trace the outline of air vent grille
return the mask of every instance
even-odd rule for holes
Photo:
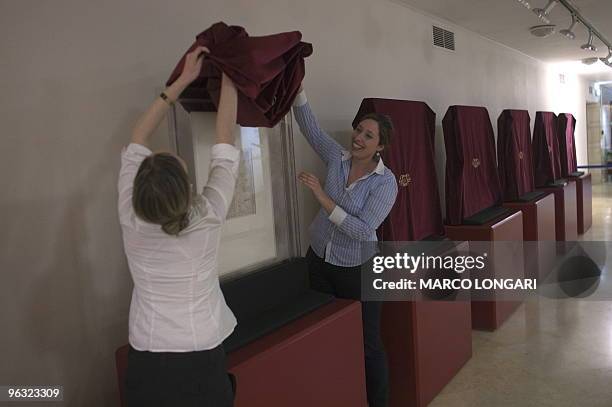
[[[433,26],[433,43],[435,46],[443,48],[454,51],[455,49],[455,42],[454,33],[452,32],[436,26]]]

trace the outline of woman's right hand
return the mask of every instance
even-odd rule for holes
[[[199,76],[201,69],[203,60],[206,54],[210,52],[208,48],[203,46],[198,46],[191,52],[186,55],[182,73],[177,80],[185,86],[188,86],[192,82]]]

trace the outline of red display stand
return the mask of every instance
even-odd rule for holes
[[[495,139],[487,108],[475,106],[450,106],[442,122],[443,126],[446,151],[446,224],[445,228],[447,237],[452,240],[469,242],[471,252],[482,254],[488,253],[490,259],[487,266],[479,272],[480,277],[493,278],[524,278],[523,251],[522,244],[498,243],[511,241],[523,241],[523,220],[521,211],[514,212],[499,206],[503,199],[496,162]],[[471,314],[472,318],[472,327],[476,329],[494,330],[502,324],[519,305],[520,301],[500,300],[496,292],[485,298],[480,298],[472,292]]]
[[[362,331],[361,306],[359,302],[337,299],[332,303],[230,354],[228,358],[228,368],[236,377],[238,385],[234,407],[258,407],[281,406],[304,407],[366,406],[364,362]]]
[[[555,211],[555,199],[553,194],[549,194],[532,202],[506,202],[502,206],[521,211],[523,218],[523,240],[527,242],[538,242],[536,243],[525,243],[525,274],[527,278],[536,278],[541,279],[546,277],[551,269],[556,255],[555,246],[552,242],[556,240]]]
[[[557,241],[576,241],[578,236],[577,227],[577,205],[576,182],[570,181],[565,186],[537,188],[540,190],[554,194],[555,206],[555,229]]]
[[[506,217],[480,225],[446,225],[446,231],[447,237],[452,240],[470,241],[470,250],[475,246],[474,242],[481,242],[477,252],[487,252],[490,259],[496,259],[487,268],[487,278],[511,278],[516,279],[525,277],[523,261],[517,261],[518,256],[523,259],[522,249],[519,253],[512,253],[500,249],[494,242],[523,241],[523,219],[521,211],[517,211]],[[521,301],[497,300],[488,301],[472,301],[471,305],[472,327],[475,329],[492,331],[498,328],[516,309],[520,305]]]
[[[316,406],[327,407],[366,407],[366,400],[361,311],[360,302],[338,299],[233,352],[228,355],[228,369],[235,375],[238,384],[234,407],[264,407],[277,406],[308,407]],[[127,345],[116,351],[117,372],[123,407],[123,386],[127,364]]]
[[[470,301],[447,302],[441,301],[401,302],[386,302],[383,307],[382,320],[382,336],[388,356],[390,388],[390,407],[427,406],[470,358],[472,354]]]
[[[577,230],[578,234],[583,234],[591,228],[592,224],[592,189],[591,174],[585,174],[576,178],[570,178],[576,182],[577,224]]]
[[[471,356],[471,314],[469,301],[439,302],[424,299],[417,301],[386,301],[382,309],[381,334],[388,357],[390,390],[389,403],[390,407],[426,406],[454,376]],[[394,132],[391,148],[383,150],[383,160],[396,176],[398,183],[398,195],[394,206],[389,215],[378,230],[380,240],[390,242],[417,241],[444,234],[435,167],[435,114],[424,102],[388,99],[368,98],[363,100],[353,123],[355,126],[363,115],[374,112],[389,116],[393,122]],[[425,247],[434,249],[436,242],[425,242]]]
[[[577,223],[577,234],[584,234],[590,227],[592,223],[592,197],[591,178],[590,174],[582,174],[577,171],[577,165],[575,135],[575,131],[576,121],[573,115],[569,113],[562,113],[558,115],[557,126],[557,134],[562,176],[576,182]]]
[[[127,405],[125,398],[125,388],[127,368],[128,359],[128,355],[129,345],[124,345],[116,350],[115,355],[116,368],[117,378],[120,400],[120,407],[126,407]]]
[[[527,277],[540,279],[546,276],[551,269],[556,255],[555,234],[555,204],[553,195],[534,192],[535,183],[529,112],[525,110],[505,109],[498,118],[498,137],[497,142],[498,166],[504,201],[503,207],[521,211],[523,216],[523,239],[527,242],[524,246],[525,254],[525,272]],[[539,114],[538,124],[542,124],[543,115]]]

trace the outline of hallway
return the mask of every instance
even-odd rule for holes
[[[432,407],[454,406],[484,407],[497,406],[570,406],[609,407],[612,396],[612,304],[612,258],[608,257],[598,291],[598,300],[582,299],[567,299],[557,300],[540,297],[526,301],[497,332],[473,331],[473,357],[432,403]],[[580,239],[584,241],[604,241],[609,253],[612,248],[612,183],[593,185],[593,227]]]

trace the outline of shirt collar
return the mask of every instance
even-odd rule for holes
[[[381,156],[378,161],[377,165],[373,172],[374,173],[376,173],[380,175],[384,175],[384,169],[385,167]],[[347,150],[342,150],[342,161],[346,161],[352,158],[352,154]]]

